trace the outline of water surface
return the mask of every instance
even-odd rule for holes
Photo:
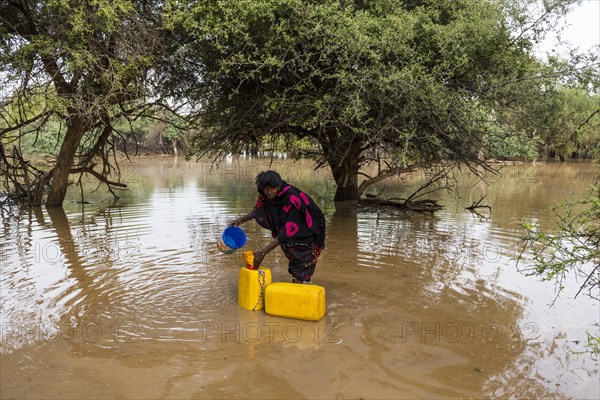
[[[85,197],[89,203],[81,204],[78,190],[71,191],[64,209],[27,209],[4,212],[0,224],[0,338],[1,398],[468,398],[599,398],[598,358],[573,353],[585,351],[586,331],[598,333],[594,323],[600,320],[598,303],[581,296],[573,300],[578,282],[570,282],[565,293],[549,308],[555,298],[554,285],[521,275],[515,267],[521,219],[534,220],[549,228],[553,220],[541,211],[563,200],[585,195],[596,174],[593,164],[526,164],[506,167],[485,186],[463,171],[458,191],[438,194],[444,209],[432,215],[366,209],[352,216],[336,212],[332,199],[335,188],[328,172],[314,171],[309,161],[274,160],[274,166],[287,180],[309,193],[325,212],[328,226],[327,247],[319,262],[314,282],[327,288],[327,315],[319,322],[291,320],[242,309],[237,304],[237,273],[243,263],[240,252],[223,256],[216,247],[216,240],[228,221],[252,208],[257,194],[252,181],[257,172],[269,168],[269,160],[232,160],[213,171],[210,163],[148,157],[123,166],[130,189],[115,202],[101,189]],[[265,265],[271,267],[274,281],[289,281],[285,258],[278,248],[265,258]],[[248,250],[264,247],[270,240],[270,234],[249,221],[244,227],[248,235]],[[415,179],[388,182],[385,194],[401,196]],[[463,209],[484,195],[493,210],[477,215]]]

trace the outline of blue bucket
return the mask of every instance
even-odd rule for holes
[[[246,235],[244,231],[240,228],[235,226],[228,226],[223,232],[217,243],[219,250],[226,254],[231,254],[236,250],[242,247],[246,244]]]

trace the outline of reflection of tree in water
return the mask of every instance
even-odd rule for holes
[[[111,207],[97,211],[94,215],[76,223],[70,221],[62,208],[48,208],[49,224],[42,216],[37,222],[44,231],[51,228],[56,236],[51,239],[60,253],[55,258],[58,262],[49,267],[65,268],[66,276],[60,283],[63,292],[45,295],[44,301],[55,305],[53,312],[61,317],[53,322],[60,333],[53,333],[53,338],[64,339],[70,343],[73,356],[79,355],[114,358],[115,351],[120,350],[124,362],[131,362],[133,366],[142,360],[160,364],[177,353],[187,356],[193,351],[182,346],[169,350],[168,346],[153,352],[151,357],[147,357],[146,341],[172,338],[176,343],[178,330],[182,330],[181,339],[186,337],[185,329],[197,329],[198,319],[190,320],[188,325],[182,316],[195,317],[189,310],[206,302],[206,296],[200,296],[201,290],[188,290],[198,282],[202,285],[210,283],[210,275],[198,280],[204,274],[200,271],[192,271],[191,279],[180,280],[185,271],[173,264],[161,266],[160,255],[144,250],[145,256],[141,255],[139,237],[133,251],[129,249],[128,225],[136,222],[128,213],[140,211],[119,207]],[[214,288],[222,293],[221,285],[213,283]],[[140,225],[138,234],[145,234],[144,227]],[[177,288],[171,284],[176,281],[180,282]]]
[[[63,208],[48,208],[47,213],[50,223],[46,221],[42,208],[32,208],[17,211],[9,218],[3,219],[3,236],[9,240],[13,252],[17,254],[18,262],[9,255],[3,260],[3,271],[11,285],[17,288],[3,311],[8,325],[18,336],[12,346],[18,348],[26,342],[63,339],[72,340],[74,335],[70,333],[76,331],[81,327],[76,318],[90,313],[89,306],[94,303],[109,305],[111,297],[99,288],[93,272],[84,258],[80,254],[80,249],[86,247],[86,243],[78,243],[72,234],[70,224]],[[23,331],[30,331],[34,334],[27,338]],[[61,270],[66,274],[63,278]]]
[[[106,331],[102,334],[102,326],[106,330],[110,326],[105,321],[101,322],[98,318],[110,318],[110,310],[113,304],[119,300],[119,294],[126,290],[111,271],[114,266],[109,262],[110,258],[108,254],[110,247],[106,240],[110,240],[110,236],[86,234],[85,224],[79,232],[83,235],[77,241],[72,232],[71,225],[63,208],[47,208],[48,214],[64,259],[64,265],[68,271],[67,280],[68,284],[61,296],[64,300],[60,326],[65,329],[81,333],[80,338],[87,343],[96,341],[106,336]],[[107,222],[104,228],[110,231],[111,223]]]
[[[7,353],[28,343],[47,333],[41,329],[36,330],[37,326],[43,327],[48,324],[47,317],[41,314],[37,307],[28,307],[36,297],[37,289],[35,284],[30,278],[32,261],[31,251],[36,247],[32,232],[36,218],[39,219],[39,209],[35,208],[20,210],[15,207],[0,207],[1,221],[0,226],[2,238],[0,242],[0,310],[0,352]],[[26,329],[34,333],[28,337],[22,333]]]

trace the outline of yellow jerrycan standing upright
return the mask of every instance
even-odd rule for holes
[[[272,277],[270,269],[261,266],[257,269],[253,269],[254,255],[253,251],[244,251],[243,256],[246,266],[240,269],[238,279],[238,305],[249,310],[259,310],[264,308],[265,289],[272,281]]]

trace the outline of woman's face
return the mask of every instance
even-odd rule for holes
[[[269,199],[271,200],[276,196],[279,191],[280,187],[274,187],[266,186],[263,190],[264,195]]]

